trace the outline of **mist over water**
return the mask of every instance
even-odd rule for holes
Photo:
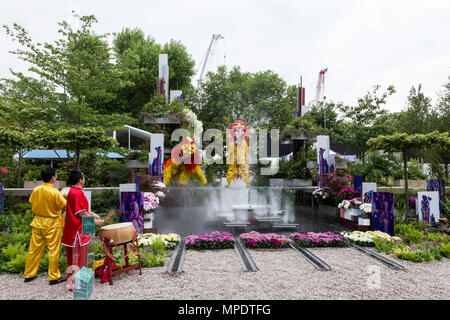
[[[249,209],[255,218],[280,218],[279,224],[295,223],[294,208],[294,193],[284,188],[272,187],[246,187],[244,181],[232,181],[231,188],[219,187],[170,187],[167,198],[155,212],[155,224],[158,233],[176,232],[182,236],[217,231],[235,232],[234,228],[225,226],[225,223],[249,222],[248,217]],[[258,231],[259,224],[254,223],[241,230],[242,232],[254,230]]]

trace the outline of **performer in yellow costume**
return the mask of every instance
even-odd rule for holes
[[[248,128],[245,122],[238,120],[231,124],[230,125],[227,131],[227,139],[228,155],[227,160],[228,168],[226,176],[227,182],[226,187],[230,187],[233,180],[243,179],[248,187],[250,183],[250,178],[248,166],[248,141],[250,137]]]
[[[199,164],[201,159],[200,152],[196,147],[194,139],[186,137],[180,146],[173,148],[170,159],[165,162],[163,166],[164,172],[164,176],[163,183],[167,186],[176,184],[187,185],[188,181],[195,178],[202,186],[207,183]]]
[[[56,172],[54,168],[44,168],[41,173],[43,184],[35,188],[30,197],[29,201],[32,205],[32,211],[35,216],[31,224],[32,232],[26,262],[24,274],[25,282],[28,282],[36,278],[43,251],[47,244],[49,262],[48,273],[50,285],[60,283],[66,280],[61,274],[58,266],[61,240],[64,221],[61,211],[66,205],[66,201],[60,191],[54,187],[57,177]]]

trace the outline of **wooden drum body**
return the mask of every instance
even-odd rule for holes
[[[116,245],[129,242],[133,240],[136,232],[134,225],[130,222],[125,222],[121,223],[113,224],[105,226],[100,229],[100,238],[108,238],[112,240]]]

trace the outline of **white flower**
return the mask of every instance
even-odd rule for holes
[[[163,198],[163,200],[166,196],[165,193],[161,191],[157,191],[156,194],[158,198]]]

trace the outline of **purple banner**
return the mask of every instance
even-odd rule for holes
[[[381,231],[386,233],[392,236],[394,235],[394,194],[387,192],[372,192],[372,211],[373,231]]]
[[[445,180],[442,180],[434,179],[432,180],[426,180],[426,183],[427,191],[438,191],[439,193],[439,205],[440,215],[442,215],[444,211],[445,197]]]
[[[119,222],[132,222],[134,226],[138,233],[143,233],[144,222],[144,218],[143,216],[144,212],[143,199],[143,192],[121,192],[120,207],[121,209]]]
[[[361,176],[354,176],[353,179],[354,189],[358,194],[361,199],[362,197],[362,189],[363,177]]]

